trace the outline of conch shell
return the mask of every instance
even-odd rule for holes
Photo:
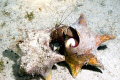
[[[66,42],[65,45],[65,59],[66,63],[68,63],[70,67],[72,74],[73,77],[75,78],[81,69],[83,65],[89,65],[87,64],[102,68],[104,68],[101,62],[98,60],[97,59],[95,53],[96,55],[96,51],[97,49],[100,45],[101,44],[106,41],[110,39],[113,39],[114,37],[115,36],[107,35],[101,35],[103,36],[96,35],[89,31],[87,27],[87,24],[84,18],[83,13],[76,22],[72,25],[70,26],[78,31],[77,32],[77,33],[79,37],[78,43],[79,43],[77,47],[72,47],[71,45],[67,45],[68,40],[64,41]]]
[[[27,35],[26,39],[23,40],[23,42],[19,43],[19,47],[21,51],[21,55],[22,54],[20,58],[20,67],[22,71],[23,69],[26,73],[34,76],[35,74],[40,75],[42,75],[45,80],[51,80],[51,70],[53,65],[58,62],[66,60],[65,59],[65,57],[57,52],[52,50],[51,49],[49,45],[51,44],[49,44],[50,40],[50,36],[52,29],[51,27],[51,29],[47,29],[35,30],[29,30],[27,31]]]
[[[102,64],[98,59],[97,61],[96,54],[95,56],[97,48],[104,42],[110,39],[114,39],[114,36],[108,35],[103,35],[101,36],[93,34],[95,33],[90,32],[87,26],[87,24],[84,18],[83,14],[81,14],[78,20],[70,26],[66,26],[64,25],[60,27],[56,27],[58,28],[54,31],[53,30],[52,36],[53,40],[58,42],[61,46],[62,51],[65,51],[63,52],[65,53],[61,52],[60,53],[65,55],[65,60],[66,62],[69,66],[71,70],[72,76],[75,78],[81,69],[83,65],[87,65],[87,64],[102,68],[104,68]],[[54,37],[53,35],[54,33]]]

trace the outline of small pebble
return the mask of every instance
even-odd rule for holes
[[[1,42],[3,40],[1,39],[0,39]]]
[[[101,3],[102,6],[105,6],[105,4],[103,0]]]
[[[100,28],[100,33],[104,34],[105,32],[101,29]]]
[[[111,10],[109,10],[108,13],[108,15],[111,15],[113,11]]]
[[[79,7],[84,5],[82,3],[78,3],[77,6]]]

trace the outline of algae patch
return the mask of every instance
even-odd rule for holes
[[[1,73],[4,69],[5,68],[3,60],[1,58],[0,63],[0,71]]]
[[[2,12],[4,16],[10,16],[10,12],[8,12],[4,10]]]
[[[30,22],[34,17],[34,16],[33,12],[28,13],[27,11],[25,17],[25,18],[29,20]]]

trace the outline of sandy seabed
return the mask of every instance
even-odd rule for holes
[[[40,80],[39,76],[32,77],[28,75],[19,75],[17,72],[18,68],[19,68],[17,64],[18,55],[8,49],[11,45],[21,38],[20,36],[24,36],[25,34],[21,32],[24,29],[40,29],[50,27],[54,27],[57,22],[61,21],[61,19],[64,20],[63,24],[69,25],[75,22],[80,15],[82,13],[83,13],[86,19],[89,29],[93,32],[99,35],[107,34],[116,36],[114,40],[110,40],[102,44],[107,45],[107,47],[105,50],[101,50],[97,51],[97,57],[103,64],[105,69],[100,71],[102,71],[102,73],[95,71],[87,69],[82,69],[81,71],[75,79],[73,78],[72,77],[69,71],[66,67],[62,66],[56,64],[57,68],[57,69],[52,70],[52,79],[55,80],[120,80],[120,0],[0,0],[0,60],[0,80]]]

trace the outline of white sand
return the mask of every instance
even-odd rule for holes
[[[77,20],[77,19],[82,12],[85,16],[88,26],[91,31],[100,35],[104,34],[108,34],[113,35],[116,37],[114,40],[110,40],[104,43],[105,44],[106,44],[108,48],[104,50],[98,51],[97,54],[98,59],[103,63],[105,70],[102,70],[103,73],[92,71],[86,69],[82,69],[82,70],[75,79],[73,79],[67,68],[62,66],[57,65],[57,69],[52,71],[52,79],[55,80],[120,80],[120,1],[118,0],[0,0],[0,57],[4,62],[5,67],[0,74],[0,80],[20,80],[22,79],[16,78],[15,72],[14,68],[16,68],[16,65],[13,69],[14,61],[16,58],[14,59],[13,55],[9,55],[10,57],[11,58],[5,57],[2,56],[6,54],[6,56],[8,52],[4,50],[7,50],[11,44],[20,39],[20,36],[24,35],[24,33],[22,33],[21,29],[28,29],[32,28],[37,29],[50,27],[54,27],[58,18],[58,21],[60,21],[63,14],[65,12],[63,19],[70,13],[71,13],[63,23],[64,24],[69,25]],[[30,22],[27,17],[26,19],[25,17],[27,11],[28,13],[33,12],[34,17]],[[26,77],[21,76],[24,78],[21,80],[26,80],[25,79]],[[31,79],[27,77],[27,80]]]

